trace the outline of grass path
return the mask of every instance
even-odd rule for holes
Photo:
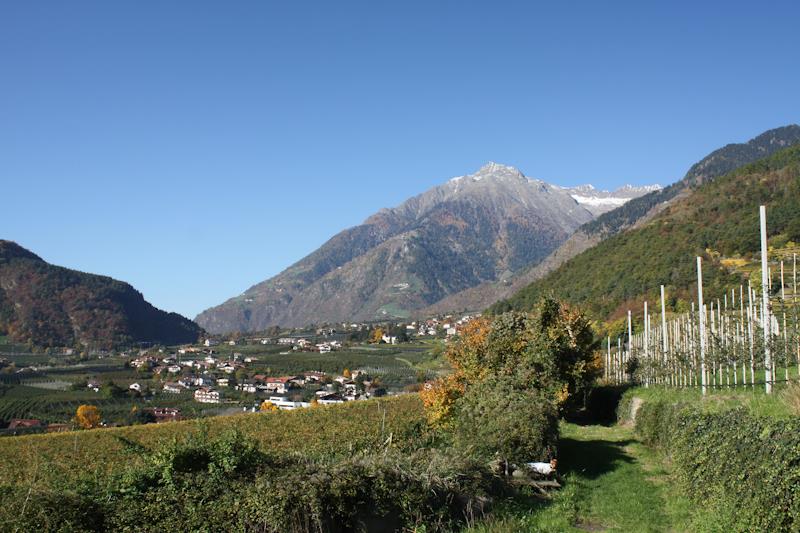
[[[562,422],[562,436],[559,447],[559,468],[565,479],[565,487],[549,501],[541,501],[531,497],[519,497],[500,504],[495,516],[469,529],[471,533],[485,532],[558,531],[676,532],[693,530],[690,504],[674,487],[660,457],[636,441],[631,428],[619,426],[579,426]]]

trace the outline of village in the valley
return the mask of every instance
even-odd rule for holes
[[[474,315],[436,317],[420,321],[389,323],[348,323],[302,330],[272,330],[277,335],[227,336],[206,336],[198,344],[169,347],[159,346],[131,348],[117,352],[97,350],[80,353],[73,349],[62,350],[57,364],[53,353],[32,353],[17,345],[0,363],[1,378],[12,388],[0,402],[0,417],[4,422],[3,434],[16,434],[66,430],[72,427],[76,407],[86,404],[96,405],[106,426],[153,423],[245,412],[288,410],[356,401],[417,391],[447,368],[443,353],[446,345]]]

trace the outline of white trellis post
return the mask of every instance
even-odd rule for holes
[[[770,342],[771,330],[771,316],[769,296],[770,289],[769,284],[769,277],[766,222],[766,210],[763,204],[760,208],[761,257],[762,277],[762,321],[764,345],[765,385],[767,395],[772,393],[772,358]]]
[[[703,396],[707,394],[707,381],[705,359],[705,317],[703,299],[702,268],[702,258],[697,256],[698,297],[699,327],[700,359],[701,384]]]
[[[669,373],[667,357],[668,347],[667,329],[665,313],[665,296],[664,285],[660,286],[661,305],[662,339],[662,364]],[[670,372],[670,383],[671,385],[672,376]]]

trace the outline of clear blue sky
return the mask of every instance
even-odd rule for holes
[[[744,141],[766,129],[800,121],[800,58],[797,35],[800,12],[799,2],[438,2],[163,1],[103,2],[3,1],[0,10],[0,237],[16,241],[53,263],[128,280],[158,307],[191,316],[284,269],[345,227],[354,226],[380,207],[392,206],[455,175],[472,172],[489,159],[514,165],[530,176],[565,185],[589,182],[609,189],[624,183],[668,183],[680,178],[692,162],[725,143]]]

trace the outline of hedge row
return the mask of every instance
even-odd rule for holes
[[[757,416],[740,409],[717,413],[701,413],[690,405],[662,400],[652,400],[644,403],[637,413],[635,427],[637,433],[644,443],[665,452],[672,460],[677,476],[690,498],[708,508],[713,508],[726,523],[720,524],[720,531],[797,531],[800,527],[800,419],[775,419]]]
[[[70,482],[66,486],[34,490],[18,485],[0,485],[0,529],[12,531],[228,531],[262,533],[380,532],[416,530],[423,527],[428,531],[449,531],[484,514],[493,496],[504,493],[505,483],[485,465],[468,458],[425,449],[408,455],[391,451],[330,461],[266,454],[258,450],[257,443],[235,432],[214,438],[198,435],[148,454],[145,462],[107,479],[84,478],[80,483]]]

